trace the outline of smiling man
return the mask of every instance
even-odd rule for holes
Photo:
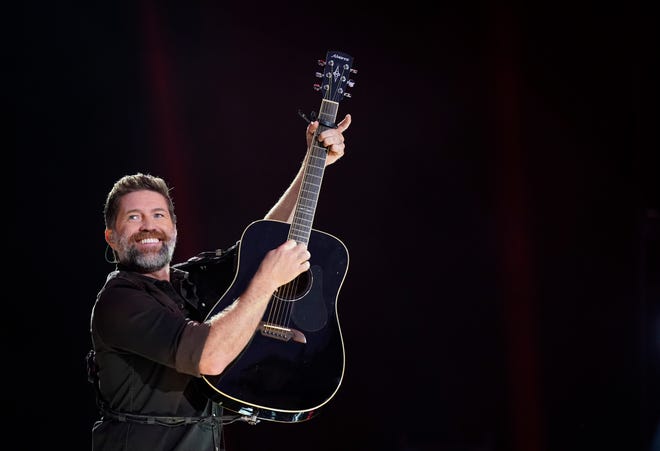
[[[188,273],[171,265],[177,239],[177,221],[169,188],[163,178],[141,173],[120,177],[108,194],[104,208],[105,238],[115,257],[116,269],[109,273],[93,307],[90,326],[93,348],[88,358],[90,381],[94,382],[101,416],[92,429],[93,450],[150,451],[180,450],[215,451],[222,449],[222,410],[218,404],[209,399],[197,383],[203,375],[220,375],[250,341],[275,290],[309,269],[311,256],[305,244],[288,239],[267,252],[244,290],[228,307],[207,319],[198,307],[195,285],[188,278]],[[307,125],[307,147],[315,140],[327,150],[326,167],[344,155],[344,133],[352,120],[348,115],[335,127],[320,131],[318,121]],[[303,171],[302,166],[293,182],[264,218],[289,223],[302,183]]]

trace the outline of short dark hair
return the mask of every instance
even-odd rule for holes
[[[117,218],[120,200],[124,196],[130,193],[137,191],[145,190],[157,192],[164,196],[168,204],[168,209],[174,223],[176,223],[176,216],[174,212],[174,204],[170,194],[170,190],[163,178],[147,174],[138,173],[130,175],[126,175],[117,180],[108,194],[104,207],[104,217],[106,228],[110,229],[114,229]]]

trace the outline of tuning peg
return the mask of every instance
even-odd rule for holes
[[[317,61],[318,65],[321,66],[325,66],[326,63],[325,60],[320,59],[318,60]]]
[[[353,88],[355,84],[354,80],[350,79],[348,80],[347,81],[347,86]]]
[[[357,73],[357,69],[351,68],[350,71],[350,73],[356,74]]]
[[[343,96],[347,98],[351,98],[352,97],[350,93],[349,92],[345,92],[344,91]]]

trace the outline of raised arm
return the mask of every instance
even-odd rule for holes
[[[293,210],[299,193],[303,175],[301,166],[294,179],[284,193],[266,215],[265,219],[291,222],[293,214]],[[345,139],[343,134],[349,127],[351,123],[351,117],[348,113],[338,125],[336,129],[328,129],[324,131],[319,135],[318,139],[321,144],[328,149],[326,161],[326,167],[335,162],[344,155],[345,147]],[[307,126],[306,133],[307,148],[311,145],[313,137],[319,125],[318,121],[314,121]]]

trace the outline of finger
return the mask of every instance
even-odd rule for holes
[[[348,129],[351,123],[351,116],[350,114],[346,114],[346,115],[342,121],[338,124],[337,125],[337,130],[341,133]]]
[[[319,140],[323,145],[324,147],[328,147],[332,145],[341,144],[343,143],[345,139],[342,133],[337,129],[328,129],[319,135]]]
[[[313,135],[318,128],[319,124],[318,121],[313,121],[308,124],[307,129],[306,131],[308,135]]]
[[[297,243],[295,240],[291,239],[289,240],[288,240],[283,244],[283,248],[289,250],[287,249],[292,249],[296,247]]]

